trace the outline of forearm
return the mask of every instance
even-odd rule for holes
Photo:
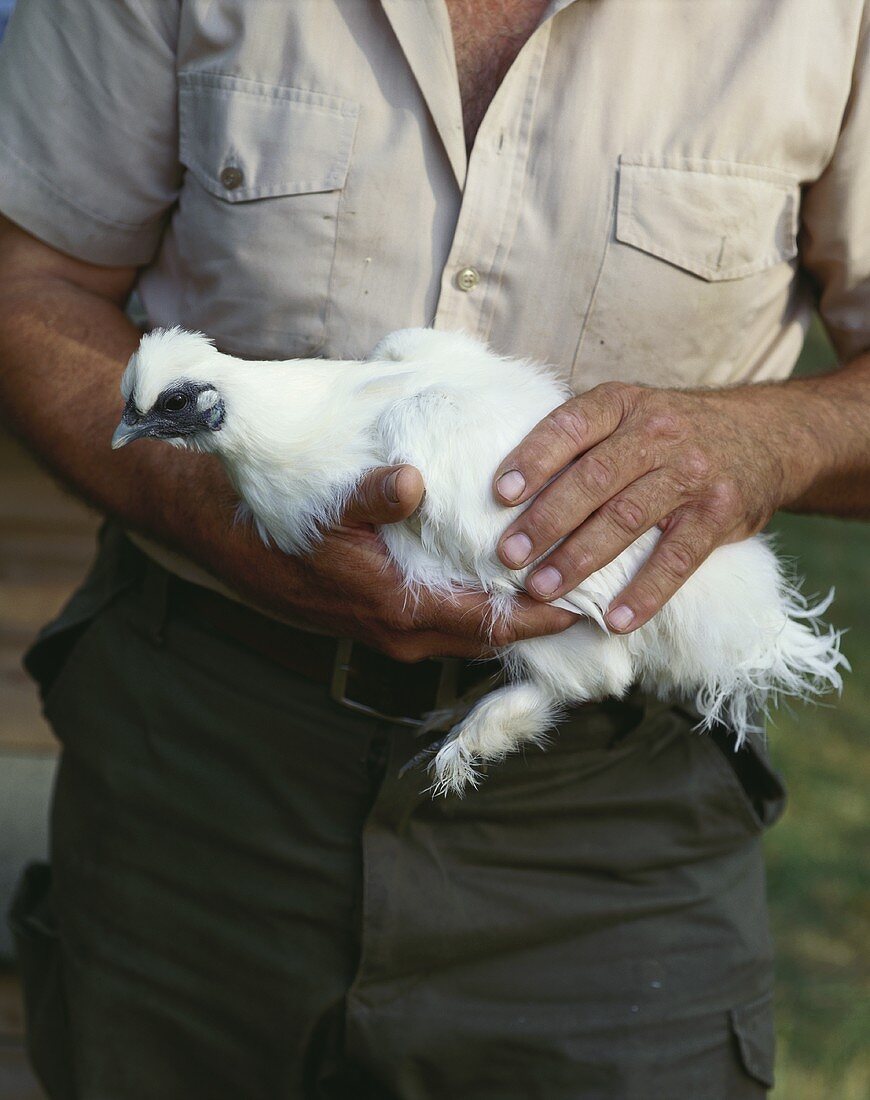
[[[778,506],[796,512],[813,512],[851,518],[870,518],[870,355],[866,355],[835,371],[814,377],[790,379],[783,382],[740,387],[724,392],[740,399],[751,409],[759,435],[780,458],[782,469],[782,485]]]
[[[3,418],[58,477],[99,510],[187,555],[267,612],[302,620],[340,636],[360,638],[404,661],[434,655],[474,658],[490,653],[488,607],[476,591],[449,603],[437,596],[409,608],[400,578],[387,558],[373,526],[406,518],[418,505],[423,489],[420,474],[410,468],[374,470],[358,489],[338,528],[326,533],[318,554],[306,561],[269,550],[250,527],[232,522],[237,498],[216,458],[174,450],[154,440],[114,452],[109,444],[123,405],[118,388],[122,369],[140,336],[112,299],[62,279],[0,273],[0,408]],[[529,603],[518,609],[500,644],[565,628],[573,622],[571,614]]]
[[[823,459],[819,472],[803,494],[788,504],[789,511],[814,512],[852,518],[870,519],[870,353],[832,373],[812,378],[793,380],[787,384],[805,405],[810,431],[818,441],[818,450]]]
[[[155,444],[113,453],[109,443],[122,404],[118,387],[122,368],[139,341],[139,333],[116,303],[64,280],[23,276],[0,281],[0,411],[5,422],[57,477],[98,510],[195,558],[216,572],[217,535],[228,532],[233,504],[227,481],[216,462],[207,456],[183,455]]]

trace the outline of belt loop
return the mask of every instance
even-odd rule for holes
[[[151,642],[158,647],[163,647],[165,636],[165,628],[168,612],[168,603],[170,576],[168,572],[148,557],[142,582],[141,597],[141,612],[137,617],[139,624]]]

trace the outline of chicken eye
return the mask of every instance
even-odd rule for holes
[[[166,412],[175,413],[182,411],[189,403],[189,397],[184,393],[179,391],[171,394],[166,397],[163,402],[163,407]]]

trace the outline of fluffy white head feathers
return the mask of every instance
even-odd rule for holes
[[[143,338],[137,351],[131,356],[122,379],[121,390],[126,402],[122,419],[113,436],[112,445],[116,450],[135,439],[146,437],[161,438],[175,444],[202,447],[205,440],[222,427],[225,415],[223,398],[213,376],[220,357],[210,340],[201,334],[176,329],[156,330]]]
[[[121,381],[121,392],[126,402],[132,398],[140,412],[145,412],[151,408],[161,393],[173,382],[188,380],[206,381],[209,368],[213,366],[218,356],[212,340],[199,332],[188,332],[177,326],[169,329],[155,329],[143,337],[138,348],[130,358]]]

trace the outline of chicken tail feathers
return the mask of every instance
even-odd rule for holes
[[[695,704],[702,717],[700,728],[705,729],[721,723],[734,731],[738,749],[752,732],[760,732],[759,717],[766,716],[771,704],[776,705],[781,697],[795,697],[807,702],[819,694],[842,690],[841,670],[849,671],[850,664],[839,648],[843,632],[822,623],[821,618],[833,600],[834,590],[813,605],[792,585],[782,584],[781,601],[784,618],[781,628],[771,642],[732,669],[729,674],[707,682],[697,693]]]

